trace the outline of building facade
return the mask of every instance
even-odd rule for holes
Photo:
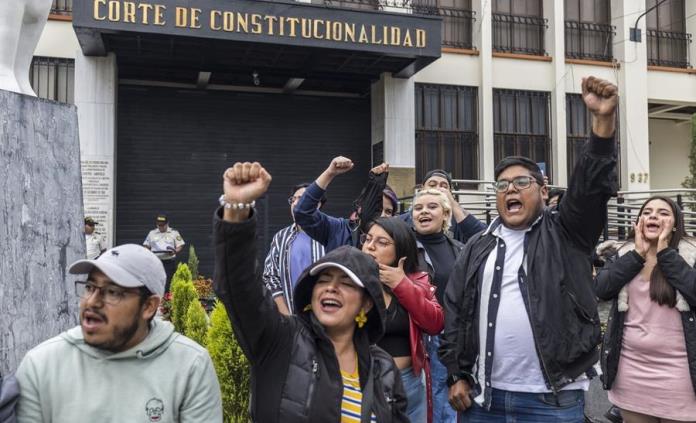
[[[31,74],[38,95],[78,106],[86,213],[101,221],[110,242],[141,242],[156,212],[169,212],[185,238],[192,234],[197,248],[209,245],[209,218],[221,169],[232,161],[257,159],[270,165],[277,186],[260,209],[267,238],[290,219],[285,200],[289,186],[316,176],[338,154],[354,158],[358,168],[330,190],[329,210],[339,215],[349,207],[372,164],[384,160],[391,164],[390,182],[401,195],[408,195],[427,170],[436,167],[448,169],[456,179],[492,181],[495,162],[509,154],[526,155],[541,164],[553,184],[564,186],[590,127],[580,94],[580,78],[593,74],[616,83],[620,92],[619,123],[621,188],[628,191],[678,187],[689,172],[692,114],[696,112],[696,46],[690,38],[696,30],[696,2],[684,0],[646,0],[375,0],[284,2],[229,0],[187,2],[180,12],[175,1],[57,0],[36,52]],[[298,16],[296,40],[279,36],[281,19],[290,10]],[[361,22],[368,32],[351,36],[348,22]],[[171,32],[159,24],[171,12]],[[632,27],[640,29],[640,41],[631,41]]]

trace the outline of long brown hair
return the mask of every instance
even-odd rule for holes
[[[676,293],[674,287],[668,283],[660,268],[656,265],[651,273],[650,280],[650,299],[661,305],[667,305],[674,308],[676,304]],[[659,200],[663,201],[669,205],[672,211],[674,219],[674,228],[669,243],[669,247],[677,249],[682,238],[687,235],[684,228],[684,218],[683,213],[678,204],[668,197],[660,196],[652,196],[644,202],[639,211],[636,221],[637,224],[647,204],[654,200]],[[635,239],[635,234],[633,230],[630,235],[630,239]]]

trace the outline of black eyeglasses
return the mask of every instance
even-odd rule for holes
[[[499,180],[492,183],[493,186],[497,192],[506,192],[508,189],[511,183],[515,186],[514,187],[520,190],[528,189],[533,183],[537,182],[534,178],[527,176],[520,176],[515,178],[511,181],[507,180]]]
[[[302,197],[300,196],[290,196],[288,199],[288,204],[291,205],[292,205],[295,200],[298,200]]]
[[[83,299],[89,299],[96,291],[104,302],[111,305],[116,305],[129,294],[136,295],[142,295],[140,291],[133,291],[125,290],[114,285],[108,285],[100,287],[89,281],[75,281],[75,292],[77,296]]]
[[[362,234],[360,237],[361,244],[366,245],[372,243],[373,241],[381,248],[385,248],[394,243],[394,242],[388,240],[382,237],[374,237],[369,234]]]

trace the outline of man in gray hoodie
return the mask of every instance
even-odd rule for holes
[[[176,332],[171,324],[154,318],[164,290],[166,276],[162,263],[151,251],[134,244],[126,244],[109,249],[96,260],[81,260],[70,266],[70,273],[87,275],[85,280],[75,282],[76,293],[80,298],[80,325],[42,343],[27,353],[16,372],[20,387],[20,398],[18,406],[18,422],[195,422],[222,422],[221,393],[216,375],[208,352],[195,342]]]

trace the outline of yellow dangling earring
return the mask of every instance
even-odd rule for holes
[[[358,328],[363,328],[367,321],[368,320],[364,308],[361,308],[360,312],[359,313],[355,318],[355,320],[357,323]]]
[[[311,303],[309,304],[308,304],[303,308],[303,312],[311,311],[312,309]]]

